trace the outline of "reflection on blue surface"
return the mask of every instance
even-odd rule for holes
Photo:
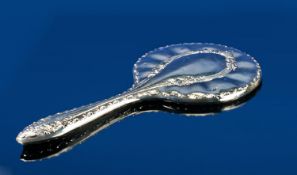
[[[0,174],[49,174],[60,173],[79,174],[96,172],[102,174],[268,174],[296,174],[297,152],[297,133],[296,101],[296,83],[295,79],[297,27],[296,1],[273,2],[252,0],[241,4],[233,0],[218,2],[209,1],[205,2],[191,1],[187,2],[151,1],[141,3],[133,1],[125,2],[84,2],[62,1],[44,3],[38,2],[1,2],[0,7],[1,27],[0,31],[1,45],[0,56],[2,63],[0,64],[1,126]],[[163,45],[183,42],[212,42],[232,46],[251,54],[261,63],[263,70],[263,85],[260,92],[242,108],[211,117],[199,118],[190,118],[164,113],[149,113],[129,118],[111,127],[59,157],[44,161],[25,164],[18,159],[22,147],[16,143],[15,136],[26,125],[42,116],[103,99],[127,89],[132,83],[131,68],[138,57],[147,51]]]
[[[261,86],[259,86],[247,95],[240,99],[232,101],[228,103],[214,104],[191,104],[187,103],[187,104],[171,102],[167,100],[154,99],[146,100],[136,103],[119,107],[115,109],[104,115],[102,115],[95,120],[84,125],[58,137],[56,137],[42,141],[31,143],[23,144],[23,150],[21,154],[20,159],[25,162],[31,162],[56,157],[71,150],[76,146],[82,143],[93,136],[101,132],[106,128],[110,127],[117,122],[122,120],[132,113],[135,115],[140,114],[144,112],[159,111],[164,111],[173,113],[180,114],[190,117],[197,117],[201,116],[212,115],[222,112],[235,109],[242,106],[249,100],[254,97],[259,90]]]

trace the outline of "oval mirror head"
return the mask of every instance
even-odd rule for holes
[[[190,44],[180,44],[163,47],[150,52],[141,57],[134,66],[134,75],[135,83],[133,87],[137,89],[146,89],[149,94],[151,90],[155,97],[180,103],[201,103],[205,104],[222,103],[233,101],[238,99],[246,95],[252,91],[260,84],[261,74],[260,66],[254,58],[236,49],[216,44],[188,43]]]

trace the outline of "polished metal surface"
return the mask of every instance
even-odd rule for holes
[[[44,141],[63,136],[71,131],[88,124],[121,108],[136,105],[145,101],[149,103],[150,101],[169,102],[182,105],[212,105],[228,103],[241,99],[250,93],[258,87],[261,81],[261,68],[255,59],[249,55],[236,49],[221,45],[204,43],[186,43],[182,44],[171,45],[157,49],[147,53],[138,60],[134,66],[134,77],[135,83],[128,91],[107,100],[101,101],[60,113],[41,119],[26,127],[17,137],[17,141],[22,144],[29,144]]]

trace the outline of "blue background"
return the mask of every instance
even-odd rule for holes
[[[0,125],[1,140],[0,149],[0,175],[75,174],[197,174],[255,175],[259,174],[282,175],[297,174],[297,108],[296,79],[297,49],[297,3],[293,1],[260,1],[256,0],[242,1],[231,0],[219,1],[176,1],[172,0],[160,1],[156,0],[144,1],[129,0],[123,1],[72,1],[68,0],[52,1],[12,1],[0,1],[0,104],[1,108]],[[30,163],[25,163],[19,160],[22,147],[14,141],[16,136],[23,127],[44,116],[109,97],[127,89],[133,84],[132,67],[137,58],[148,51],[161,46],[184,42],[210,42],[228,45],[244,51],[257,58],[263,69],[263,85],[259,93],[243,107],[213,116],[200,118],[195,117],[191,118],[167,113],[148,113],[129,118],[117,123],[61,156],[47,160]]]

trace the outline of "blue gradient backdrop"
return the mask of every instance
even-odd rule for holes
[[[297,1],[260,1],[256,0],[242,1],[229,0],[221,1],[180,1],[172,0],[160,1],[156,0],[144,1],[129,0],[125,1],[73,1],[68,0],[52,1],[12,1],[0,1],[0,134],[0,175],[100,174],[105,175],[118,174],[142,175],[149,174],[197,174],[256,175],[260,174],[279,175],[297,174],[297,96],[296,92],[297,46]],[[210,117],[198,118],[189,118],[167,113],[148,113],[126,119],[112,126],[61,156],[48,160],[31,163],[25,163],[19,160],[21,146],[14,141],[17,133],[27,125],[43,116],[106,98],[124,91],[132,85],[132,65],[144,53],[160,46],[183,42],[210,42],[223,44],[235,47],[256,57],[263,67],[263,85],[258,95],[241,108]]]

